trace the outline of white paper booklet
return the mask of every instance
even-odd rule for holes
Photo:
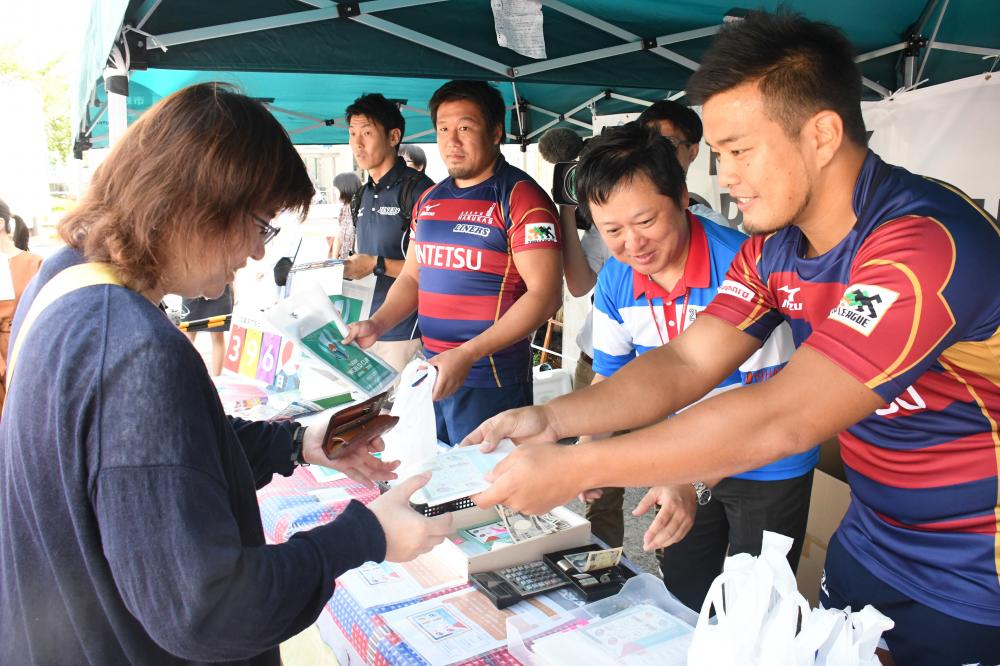
[[[407,563],[368,562],[357,568],[347,572],[338,579],[337,584],[345,588],[359,605],[366,608],[396,604],[428,594],[452,587],[459,587],[468,582],[464,573],[457,572],[445,562],[431,553],[427,553]]]
[[[432,471],[432,477],[426,486],[415,493],[410,500],[415,503],[434,506],[473,495],[487,489],[490,484],[484,479],[484,475],[491,470],[516,447],[510,439],[503,439],[492,453],[483,454],[478,446],[456,447],[429,460],[420,471]]]
[[[550,619],[572,606],[572,602],[553,594],[541,595],[502,610],[496,609],[484,594],[472,589],[465,589],[381,614],[387,625],[430,664],[449,664],[464,661],[506,645],[506,620],[513,615],[524,616],[530,623],[539,623]]]

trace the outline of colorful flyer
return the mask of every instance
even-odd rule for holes
[[[431,610],[413,615],[409,619],[429,637],[435,641],[443,640],[470,630],[470,626],[457,619],[449,610],[443,607],[439,607]]]
[[[354,343],[346,345],[341,342],[347,333],[347,326],[337,307],[323,290],[314,284],[278,303],[266,312],[266,316],[287,338],[300,344],[322,367],[327,368],[338,377],[368,396],[376,395],[388,389],[397,375],[394,369],[375,355],[363,350]],[[345,314],[353,315],[349,306]],[[340,302],[341,309],[349,303]]]

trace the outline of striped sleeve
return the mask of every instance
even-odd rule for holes
[[[594,294],[593,317],[593,343],[594,357],[593,368],[596,373],[606,377],[613,374],[636,356],[636,351],[633,339],[624,321],[615,298],[618,285],[612,284],[611,276],[613,272],[606,263],[606,267],[599,275]]]
[[[776,308],[777,304],[774,296],[759,271],[760,259],[766,237],[754,236],[743,242],[714,298],[703,313],[726,321],[744,332],[764,341],[783,320]]]

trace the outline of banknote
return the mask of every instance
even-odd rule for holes
[[[517,543],[546,534],[550,534],[569,527],[569,523],[550,514],[545,514],[533,516],[523,514],[503,505],[497,505],[497,511],[513,542]]]
[[[586,572],[608,568],[617,565],[620,561],[623,549],[620,547],[610,549],[567,554],[564,558],[571,563],[577,571]]]

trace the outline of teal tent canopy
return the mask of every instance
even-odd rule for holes
[[[342,118],[345,107],[363,92],[379,92],[402,103],[409,141],[431,140],[427,101],[439,84],[458,77],[496,82],[509,105],[521,109],[521,123],[507,121],[513,140],[534,142],[548,126],[567,126],[587,134],[593,114],[639,111],[645,103],[682,94],[685,83],[726,16],[739,16],[731,0],[691,0],[683,3],[654,0],[541,0],[546,58],[531,59],[499,45],[489,0],[370,0],[357,2],[318,0],[93,0],[79,81],[76,127],[77,148],[100,144],[107,133],[102,71],[114,51],[130,68],[129,118],[178,88],[201,81],[228,81],[267,103],[298,144],[334,144],[348,141]],[[976,0],[840,0],[792,0],[783,6],[842,28],[856,48],[869,96],[884,97],[905,86],[930,85],[987,71],[1000,54],[1000,2]],[[768,0],[745,8],[775,9],[779,2]]]

